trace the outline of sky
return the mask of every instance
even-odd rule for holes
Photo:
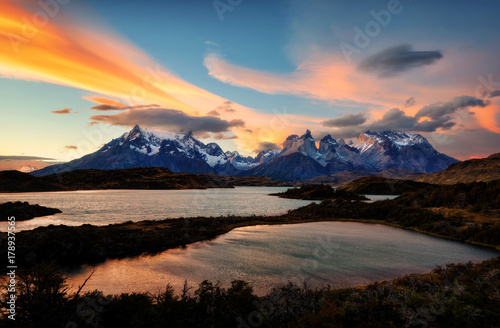
[[[457,1],[391,0],[387,1],[287,0],[266,1],[254,0],[151,0],[146,2],[123,0],[1,0],[0,8],[0,170],[26,164],[42,167],[49,163],[69,161],[95,151],[138,124],[142,127],[184,133],[191,131],[203,142],[216,142],[224,149],[251,155],[266,148],[278,148],[289,134],[303,134],[308,128],[317,139],[329,133],[335,138],[354,138],[364,131],[403,130],[421,134],[439,151],[461,160],[486,156],[499,151],[500,139],[500,26],[498,1]]]

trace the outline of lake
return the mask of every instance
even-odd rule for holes
[[[286,191],[290,187],[238,187],[234,188],[219,188],[200,190],[193,189],[187,190],[104,190],[53,192],[19,193],[0,193],[0,203],[11,201],[26,201],[30,203],[60,209],[62,213],[50,216],[35,218],[31,220],[16,222],[16,231],[29,230],[40,226],[57,225],[62,224],[70,226],[76,226],[84,224],[103,225],[128,221],[155,220],[184,217],[240,215],[244,216],[255,215],[271,215],[284,214],[289,210],[298,208],[311,203],[312,201],[279,198],[268,194]],[[378,200],[397,196],[385,196],[369,195],[370,200]],[[0,231],[7,232],[7,222],[0,222]]]
[[[199,242],[183,248],[169,250],[157,255],[118,260],[109,260],[99,266],[84,290],[100,289],[107,293],[136,292],[143,291],[158,292],[170,283],[178,292],[186,279],[190,285],[195,286],[205,279],[215,282],[219,279],[226,287],[233,279],[241,279],[250,282],[258,294],[265,294],[272,286],[289,281],[301,284],[306,279],[315,287],[328,284],[335,288],[357,286],[398,277],[411,273],[422,273],[431,271],[435,266],[455,262],[477,262],[500,255],[495,251],[434,237],[419,233],[382,225],[347,222],[319,222],[288,225],[258,226],[238,228],[211,241]],[[92,269],[85,267],[72,273],[69,282],[74,288],[81,284]]]

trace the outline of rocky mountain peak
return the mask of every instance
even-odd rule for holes
[[[302,139],[312,139],[314,140],[311,134],[311,131],[308,129],[307,129],[305,134],[300,137]]]
[[[373,133],[368,130],[368,131],[361,133],[356,139],[356,143],[358,144],[365,143],[369,143],[373,144],[377,142],[377,141],[375,138],[375,137],[374,133]]]
[[[332,138],[330,134],[328,134],[322,138],[320,142],[320,143],[322,142],[330,144],[337,144],[337,141],[333,138]]]

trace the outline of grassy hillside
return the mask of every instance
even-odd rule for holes
[[[422,175],[422,173],[414,171],[403,169],[389,169],[384,171],[376,172],[370,172],[351,170],[342,171],[328,176],[319,176],[311,179],[300,181],[301,183],[306,184],[321,184],[319,183],[329,184],[335,186],[340,186],[360,178],[367,177],[380,177],[392,179],[404,179],[413,180]]]
[[[496,153],[486,158],[480,159],[473,159],[462,162],[459,162],[451,165],[445,170],[441,172],[426,174],[419,176],[415,181],[437,184],[453,184],[460,183],[483,182],[496,180],[500,180],[500,153]]]

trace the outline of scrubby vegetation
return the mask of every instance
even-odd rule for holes
[[[489,156],[490,157],[479,159],[473,159],[455,163],[451,165],[445,170],[440,172],[427,174],[422,175],[415,180],[435,184],[443,184],[450,185],[460,183],[485,182],[492,181],[500,179],[500,153],[496,153]]]
[[[134,222],[104,226],[83,225],[79,227],[51,226],[21,232],[16,235],[16,253],[19,267],[25,270],[18,275],[17,325],[24,327],[67,327],[326,327],[500,327],[500,256],[478,265],[461,264],[439,267],[430,274],[409,276],[363,287],[334,290],[327,288],[317,290],[291,284],[275,287],[262,297],[255,295],[251,286],[243,281],[233,281],[230,287],[224,288],[219,284],[205,281],[195,289],[187,286],[181,291],[174,291],[168,284],[164,292],[156,294],[137,293],[106,296],[98,291],[69,294],[61,267],[95,263],[110,258],[128,257],[148,253],[154,253],[202,240],[213,238],[238,226],[291,223],[327,220],[347,220],[382,223],[424,232],[461,241],[500,247],[499,186],[497,182],[464,184],[420,190],[404,194],[399,198],[371,203],[343,198],[325,200],[318,204],[311,204],[279,216],[199,218]],[[0,248],[5,249],[6,237],[4,232],[0,239]],[[11,323],[4,316],[0,321],[0,327]],[[0,306],[6,306],[4,293]]]
[[[319,204],[311,204],[278,216],[267,216],[200,218],[186,218],[156,221],[129,222],[104,226],[85,225],[76,227],[58,226],[39,227],[33,230],[18,232],[16,244],[19,264],[26,268],[49,261],[53,261],[62,267],[75,266],[98,263],[107,259],[137,256],[145,253],[154,254],[165,250],[216,237],[237,227],[261,224],[284,224],[328,220],[347,220],[382,223],[423,232],[459,241],[500,247],[500,220],[498,216],[499,182],[491,182],[465,185],[439,187],[436,192],[420,191],[414,194],[404,195],[399,198],[371,203],[341,199],[323,201]],[[462,215],[466,210],[460,212],[452,211],[450,215],[449,208],[457,207],[469,209],[480,208],[477,214],[481,219],[476,221]],[[0,248],[5,249],[7,241],[6,233],[1,233],[0,238]],[[444,206],[436,210],[435,206]]]
[[[406,192],[411,192],[431,189],[436,186],[426,183],[407,180],[392,179],[381,177],[364,177],[351,182],[341,187],[341,190],[345,190],[351,192],[361,194],[392,195],[400,195]]]
[[[453,185],[443,185],[419,191],[404,194],[395,201],[395,203],[417,207],[442,207],[466,209],[475,212],[482,212],[487,215],[492,214],[499,217],[500,201],[500,180],[486,182],[475,182],[467,184],[461,183]]]
[[[164,291],[155,294],[141,293],[106,295],[99,291],[68,293],[65,277],[54,265],[37,266],[28,273],[24,272],[19,275],[16,323],[19,327],[104,327],[108,328],[163,327],[319,327],[498,327],[500,323],[500,256],[479,264],[454,264],[436,268],[432,273],[421,275],[414,274],[390,281],[372,284],[365,287],[334,290],[328,288],[312,289],[306,285],[298,286],[291,283],[273,288],[264,296],[259,297],[254,294],[252,286],[241,280],[234,280],[229,288],[224,288],[218,283],[204,281],[195,289],[186,285],[181,291],[176,291],[167,284]],[[6,294],[2,294],[0,305],[3,317],[0,321],[2,327],[10,326],[13,322],[6,318]]]
[[[291,188],[284,192],[271,194],[271,195],[275,196],[279,196],[281,198],[286,198],[308,200],[319,200],[332,199],[355,200],[369,200],[365,197],[356,193],[341,189],[333,189],[330,185],[320,184],[310,184],[308,185],[304,185],[298,188]]]
[[[38,217],[56,214],[62,212],[58,209],[45,207],[37,204],[32,205],[27,202],[22,202],[18,201],[16,202],[9,202],[0,204],[0,221],[7,221],[8,217],[14,216],[18,222],[19,221],[33,219],[34,217]]]

